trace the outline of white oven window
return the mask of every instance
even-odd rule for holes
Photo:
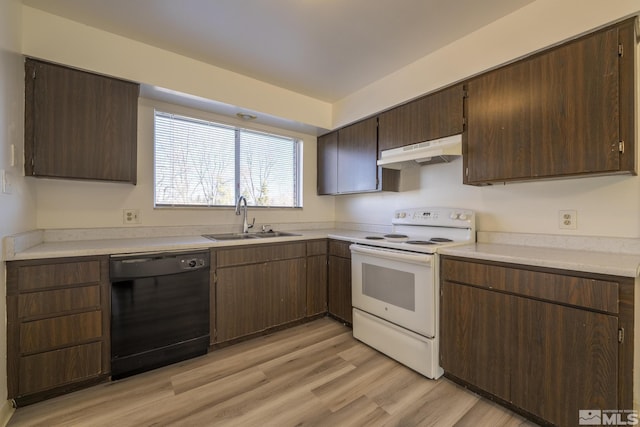
[[[409,272],[363,263],[362,266],[362,293],[367,296],[411,311],[415,311],[415,275]]]

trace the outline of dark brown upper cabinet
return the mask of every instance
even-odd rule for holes
[[[456,85],[418,99],[379,114],[379,134],[378,147],[379,151],[395,148],[463,133],[463,102],[464,94],[462,85]]]
[[[593,174],[635,173],[634,97],[635,61],[635,22],[634,18],[476,77],[467,82],[466,115],[467,130],[463,135],[464,183],[478,185],[501,182]]]
[[[399,181],[399,171],[383,169],[377,166],[378,140],[378,132],[377,117],[373,117],[342,128],[318,138],[317,173],[317,190],[319,195],[356,193],[380,191],[398,191]]]
[[[324,195],[336,194],[338,190],[337,180],[338,176],[338,131],[318,137],[317,142],[317,194]]]
[[[65,67],[28,58],[25,63],[25,175],[40,177],[97,180],[136,183],[137,105],[139,90],[138,84]]]
[[[376,191],[378,187],[377,146],[377,118],[371,118],[343,128],[338,131],[338,142],[339,146],[338,157],[338,193]]]

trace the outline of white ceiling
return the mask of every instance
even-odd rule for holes
[[[57,15],[209,63],[269,83],[328,102],[334,102],[440,48],[530,3],[535,0],[223,0],[23,0],[23,4]]]

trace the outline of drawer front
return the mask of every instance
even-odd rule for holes
[[[346,258],[351,258],[351,253],[349,248],[352,242],[335,240],[329,240],[329,254],[332,255],[341,257]]]
[[[52,388],[97,376],[101,374],[102,354],[102,344],[97,342],[24,357],[20,359],[19,395],[23,395]]]
[[[224,249],[217,251],[217,268],[222,267],[256,263],[297,258],[306,256],[306,242],[299,243],[272,245],[259,245],[251,247],[246,247],[230,249]]]
[[[508,292],[524,296],[598,310],[613,313],[618,313],[618,302],[619,286],[618,282],[591,279],[573,276],[542,272],[449,259],[444,258],[442,262],[442,271],[441,276],[443,280],[467,284],[490,289]]]
[[[313,241],[307,242],[306,247],[307,252],[307,256],[319,255],[323,255],[327,253],[328,249],[327,240],[323,240]]]
[[[100,339],[102,335],[102,311],[93,311],[90,312],[58,317],[23,323],[20,326],[20,353],[23,354],[45,351],[55,348],[79,343],[91,340]]]
[[[96,284],[100,282],[100,261],[95,260],[91,261],[85,261],[66,263],[26,266],[19,267],[17,272],[18,278],[18,290],[22,292],[66,287],[76,285]]]
[[[88,309],[100,309],[100,288],[98,285],[58,290],[20,294],[18,297],[18,315],[20,319],[36,316],[61,314],[70,311]]]

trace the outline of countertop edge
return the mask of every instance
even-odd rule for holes
[[[476,243],[474,244],[444,248],[438,252],[442,255],[446,255],[474,259],[557,269],[607,275],[636,278],[640,275],[640,254],[628,254],[558,248],[525,246],[489,243]]]

